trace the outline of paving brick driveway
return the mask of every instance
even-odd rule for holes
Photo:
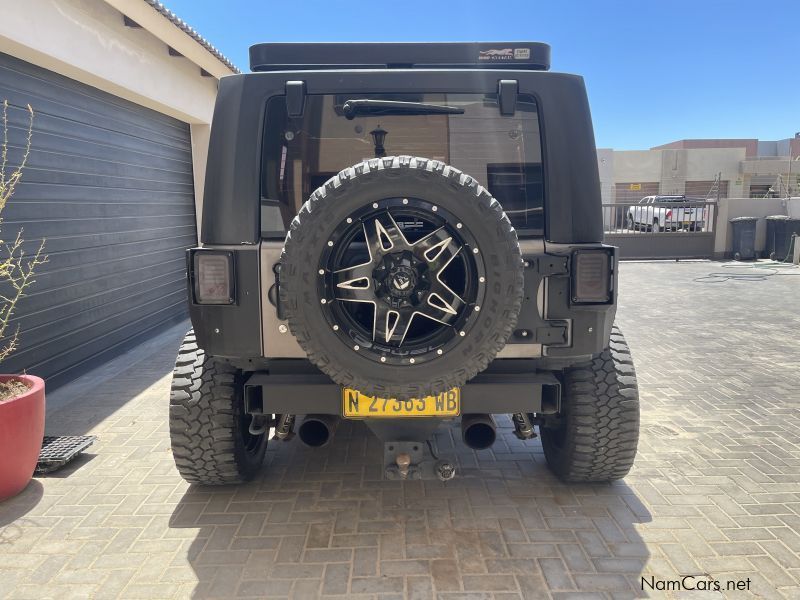
[[[689,598],[756,597],[800,598],[800,348],[797,341],[800,276],[779,275],[760,281],[695,282],[695,277],[723,269],[716,263],[624,263],[621,273],[620,324],[628,336],[637,366],[643,405],[643,430],[636,466],[627,480],[610,485],[563,485],[548,474],[539,442],[520,443],[506,420],[494,450],[475,453],[455,444],[463,475],[452,482],[383,482],[378,473],[379,446],[361,424],[343,423],[331,448],[313,452],[296,443],[272,443],[263,475],[252,484],[226,489],[191,489],[178,478],[170,456],[166,421],[169,372],[180,333],[174,329],[105,370],[114,377],[104,382],[94,375],[51,395],[48,432],[70,434],[94,433],[100,438],[87,457],[58,475],[39,478],[20,497],[0,505],[0,598],[135,598],[248,597],[340,595],[355,598],[566,598],[664,596],[665,592],[642,590],[642,576],[657,585],[689,575],[694,584],[741,582],[751,591],[671,594]],[[440,448],[452,444],[456,429],[441,432]]]

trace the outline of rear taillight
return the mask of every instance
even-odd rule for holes
[[[577,250],[573,253],[572,262],[572,303],[587,304],[603,304],[611,301],[612,289],[612,277],[613,259],[611,253],[604,249],[598,250]]]
[[[195,252],[193,258],[194,288],[195,302],[199,304],[230,304],[234,302],[234,270],[232,253],[228,252],[199,250]]]
[[[667,219],[671,219],[672,215],[672,211],[670,210],[669,209],[666,213],[666,217]]]

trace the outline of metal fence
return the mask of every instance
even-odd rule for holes
[[[603,203],[603,213],[606,242],[619,247],[621,258],[707,258],[713,255],[718,202],[684,200],[662,201],[651,201],[640,199],[632,203]]]
[[[679,202],[654,202],[650,203],[638,202],[629,204],[617,203],[603,203],[604,226],[606,234],[634,234],[680,232],[714,232],[717,207],[717,201],[681,201]]]

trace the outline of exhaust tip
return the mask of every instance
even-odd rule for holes
[[[299,437],[302,442],[311,447],[319,447],[323,446],[329,442],[331,438],[331,430],[328,423],[314,418],[307,418],[300,426],[298,432]]]
[[[468,447],[477,450],[482,450],[490,447],[496,442],[496,427],[491,415],[476,415],[467,417],[466,422],[462,421],[462,434],[463,440]]]

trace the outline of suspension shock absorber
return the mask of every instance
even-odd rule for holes
[[[283,414],[279,416],[275,429],[275,438],[280,439],[284,441],[288,441],[294,437],[294,433],[293,429],[295,421],[295,415],[291,414]]]
[[[512,419],[515,429],[514,434],[518,439],[525,440],[531,439],[537,436],[529,416],[528,413],[515,413],[512,415]]]

